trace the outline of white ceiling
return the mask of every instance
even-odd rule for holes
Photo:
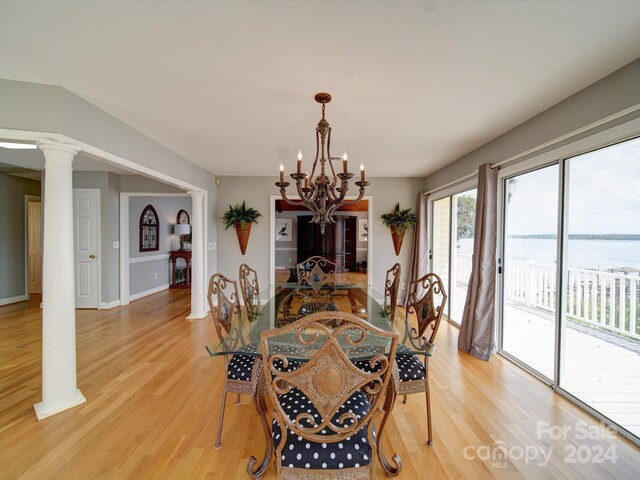
[[[640,56],[640,1],[574,1],[296,2],[183,2],[0,2],[0,77],[63,86],[168,147],[218,175],[276,175],[280,160],[291,170],[299,147],[309,162],[315,152],[315,127],[321,113],[312,96],[321,90],[331,93],[334,99],[327,107],[327,117],[333,128],[333,156],[348,150],[353,170],[363,161],[372,176],[425,176],[628,63]]]

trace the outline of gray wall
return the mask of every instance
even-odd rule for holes
[[[139,175],[119,175],[120,192],[127,193],[175,193],[184,194],[185,190]],[[152,266],[141,266],[144,264],[131,264],[130,269],[130,293],[132,294],[165,284],[158,281],[148,282],[147,280],[154,277],[155,271],[164,272],[159,264],[154,266],[154,272],[145,271]],[[213,245],[216,241],[216,225],[213,213],[216,207],[217,189],[213,181],[209,188],[206,207],[208,212],[207,243]],[[207,250],[206,278],[216,272],[217,259],[215,250]],[[186,207],[180,207],[191,213],[192,204],[190,197],[180,198]],[[137,237],[135,241],[136,249],[139,242]],[[130,209],[131,202],[137,197],[130,197]],[[116,298],[119,298],[119,289],[116,293]],[[134,291],[134,282],[136,282]]]
[[[102,288],[100,301],[103,305],[119,300],[119,258],[120,250],[113,247],[113,241],[119,241],[119,214],[120,192],[135,193],[185,193],[174,187],[138,175],[119,175],[108,172],[79,172],[73,171],[73,188],[100,188],[101,208],[101,280]],[[130,258],[167,254],[173,247],[171,243],[173,236],[171,229],[178,210],[184,209],[191,215],[191,197],[130,197],[130,216],[129,220]],[[168,259],[130,264],[130,293],[134,294],[164,285],[169,284]],[[138,223],[143,208],[149,203],[153,204],[160,217],[161,225],[161,249],[156,252],[139,252]],[[210,256],[209,263],[215,264],[215,256]],[[156,272],[159,278],[155,279]]]
[[[216,225],[211,219],[216,207],[217,194],[215,184],[215,175],[184,158],[62,87],[10,80],[0,79],[0,128],[62,134],[168,176],[179,185],[186,183],[207,190],[207,209],[209,221],[206,233],[209,242],[216,242]],[[122,175],[120,191],[127,192],[171,193],[181,191],[177,188],[155,182],[135,176]],[[207,257],[208,275],[216,271],[217,261],[215,251],[209,251]],[[109,281],[107,298],[112,301],[119,297],[117,286]],[[34,161],[42,162],[42,152],[32,154]],[[13,164],[28,166],[21,161]]]
[[[0,128],[57,133],[63,134],[80,141],[167,175],[177,181],[182,181],[209,190],[214,180],[214,175],[172,151],[64,88],[56,86],[0,79]]]
[[[127,193],[178,193],[185,194],[185,190],[156,180],[139,175],[120,175],[120,192]]]
[[[277,179],[273,177],[222,177],[218,190],[217,207],[215,214],[218,229],[218,271],[233,278],[237,278],[239,265],[245,262],[258,270],[260,284],[264,289],[269,283],[269,249],[270,243],[269,234],[270,196],[279,193],[274,183]],[[380,215],[392,210],[397,201],[403,208],[412,207],[415,211],[418,195],[425,180],[418,178],[370,178],[371,185],[367,189],[366,194],[372,196],[371,204],[373,224],[369,226],[370,243],[373,247],[374,262],[369,267],[373,288],[378,291],[382,291],[384,287],[385,271],[396,262],[400,262],[405,276],[408,269],[408,263],[412,243],[410,234],[405,240],[400,256],[396,257],[389,230],[381,224]],[[263,214],[257,225],[253,225],[246,254],[242,257],[234,228],[224,231],[220,219],[230,204],[234,205],[244,200],[251,207],[255,208]]]
[[[26,279],[25,265],[26,257],[26,241],[25,237],[26,229],[25,195],[41,196],[41,182],[13,176],[0,173],[0,300],[26,295],[25,285]]]
[[[509,131],[427,177],[424,184],[427,191],[435,189],[473,173],[479,165],[488,162],[493,163],[500,162],[541,146],[588,126],[640,104],[640,58]],[[631,119],[640,116],[640,109],[629,115],[558,142],[555,146],[561,145]]]
[[[174,187],[137,175],[119,175],[109,172],[87,172],[73,171],[73,188],[96,188],[100,190],[101,218],[101,289],[100,304],[104,306],[119,299],[119,283],[120,277],[119,258],[120,250],[112,245],[114,241],[119,241],[119,214],[120,192],[135,193],[185,193]],[[25,261],[24,240],[24,194],[41,196],[41,182],[0,174],[0,225],[12,225],[18,220],[22,226],[19,230],[0,229],[0,300],[24,295]],[[168,253],[172,247],[168,239],[174,236],[166,232],[165,243],[159,252],[138,253],[138,223],[141,209],[151,202],[154,206],[168,204],[168,212],[162,220],[166,228],[173,224],[178,210],[185,209],[191,215],[191,198],[144,197],[148,200],[137,213],[132,213],[130,231],[131,247],[136,249],[130,252],[131,257]],[[130,269],[131,295],[140,292],[169,283],[168,264],[167,259],[131,264]],[[215,251],[209,251],[207,259],[207,277],[215,272],[216,260]],[[216,242],[216,226],[210,218],[208,228],[209,235],[208,242]],[[215,207],[216,197],[215,192],[208,199],[208,208],[212,211]],[[141,197],[130,197],[130,208],[138,202],[144,202]],[[158,279],[153,278],[156,272],[160,275]],[[18,280],[8,281],[10,277]]]
[[[184,209],[191,215],[191,197],[131,197],[129,201],[129,253],[130,259],[137,259],[167,254],[178,246],[177,240],[173,234],[173,225],[175,224],[178,211]],[[169,284],[169,260],[165,258],[140,262],[129,263],[130,274],[130,294],[132,295]],[[149,204],[153,206],[159,216],[159,251],[139,252],[139,221],[143,210]]]

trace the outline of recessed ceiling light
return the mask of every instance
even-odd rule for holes
[[[37,149],[37,145],[33,144],[22,143],[8,142],[0,142],[0,147],[10,149]]]

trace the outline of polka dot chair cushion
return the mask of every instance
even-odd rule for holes
[[[275,323],[276,323],[275,327],[278,328],[288,325],[292,323],[293,323],[301,318],[300,316],[288,316],[290,317],[276,318]]]
[[[339,442],[329,443],[318,443],[310,441],[287,430],[287,439],[282,451],[281,461],[284,468],[329,469],[358,468],[369,464],[371,460],[371,447],[367,439],[365,427],[344,440]],[[293,420],[299,413],[307,412],[319,419],[319,415],[312,403],[300,390],[294,388],[288,393],[280,396],[280,403],[288,417]],[[334,423],[344,412],[354,412],[359,419],[370,410],[370,404],[366,396],[361,392],[356,392],[340,408],[334,417]],[[278,446],[282,438],[280,425],[274,420],[272,426],[272,434],[274,445]],[[331,430],[321,430],[321,435],[330,435]],[[303,420],[303,426],[310,426],[308,421]]]
[[[424,364],[416,354],[396,353],[395,358],[399,374],[400,382],[417,380],[426,378],[426,370]],[[380,368],[380,364],[375,364],[373,368],[370,365],[368,360],[354,361],[354,365],[358,368],[366,372],[373,373],[377,372]]]
[[[273,366],[279,371],[292,371],[296,370],[301,367],[303,362],[296,360],[288,359],[288,363],[286,369],[284,366],[282,361],[276,358],[273,362]],[[285,355],[290,354],[296,354],[298,349],[296,347],[275,345],[272,353],[280,353]]]
[[[244,380],[248,381],[251,380],[253,367],[255,362],[256,357],[252,355],[235,354],[232,355],[227,367],[227,378],[235,380]],[[243,346],[238,350],[243,351],[256,353],[256,345],[252,344]]]
[[[399,373],[399,378],[400,382],[417,380],[426,378],[426,370],[424,364],[416,354],[396,354],[396,362]]]
[[[233,354],[227,366],[227,378],[235,380],[251,380],[253,367],[258,356],[253,355]],[[302,362],[294,360],[289,360],[287,368],[285,369],[281,360],[275,360],[274,365],[279,371],[292,371],[300,368]],[[255,344],[249,344],[240,348],[239,351],[244,351],[250,353],[255,353],[257,349]],[[273,352],[280,353],[295,353],[295,351],[290,351],[291,347],[275,347]]]
[[[323,311],[339,311],[335,304],[328,302],[306,302],[301,305],[298,311],[298,315],[306,315],[312,313]]]

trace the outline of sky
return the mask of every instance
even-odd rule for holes
[[[638,138],[572,158],[568,161],[568,225],[570,234],[640,234],[640,138]],[[554,165],[507,180],[512,193],[508,206],[507,230],[509,235],[538,234],[557,233],[558,179],[558,166]]]

